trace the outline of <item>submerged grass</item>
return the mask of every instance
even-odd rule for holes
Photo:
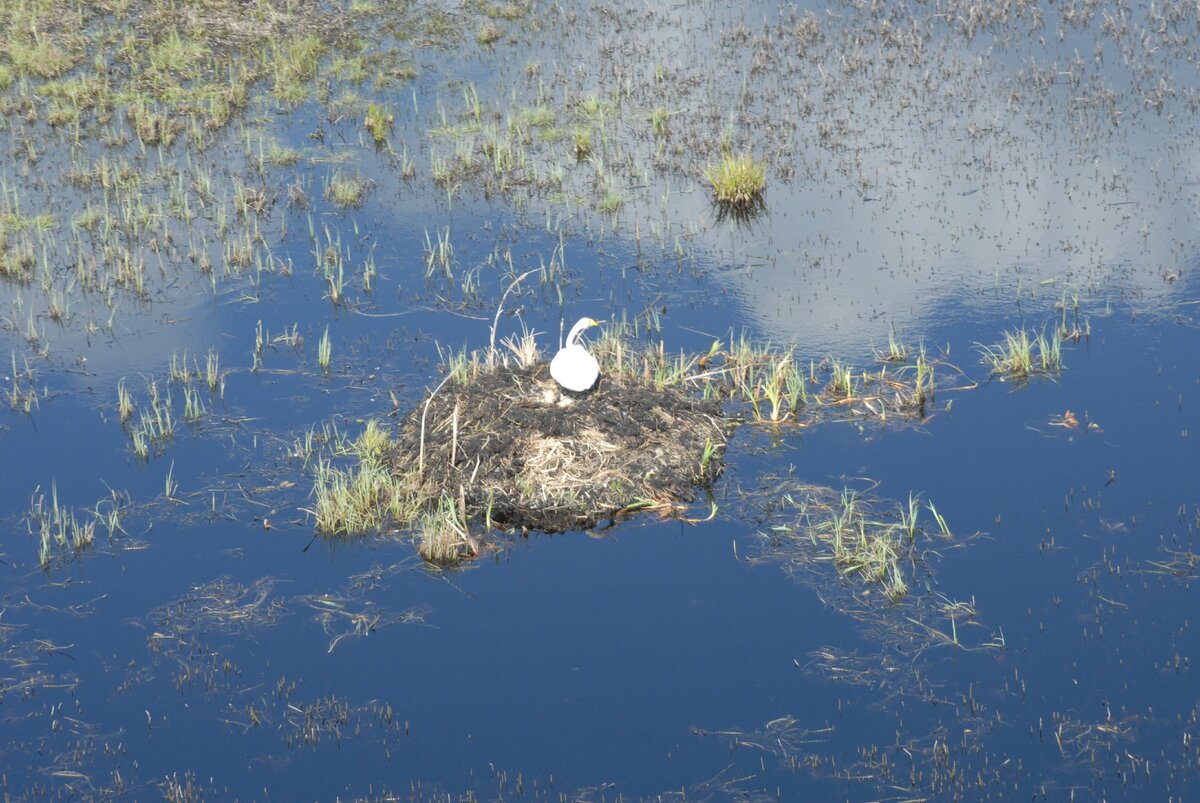
[[[900,504],[894,512],[880,513],[874,503],[862,492],[847,488],[839,494],[818,492],[813,489],[783,496],[785,507],[799,511],[795,522],[774,526],[767,537],[773,540],[803,547],[799,555],[806,560],[831,563],[841,575],[861,581],[866,587],[877,587],[894,603],[909,594],[911,576],[919,558],[919,542],[929,538],[919,523],[920,498],[910,495],[907,505]],[[935,518],[940,537],[950,537],[949,526],[930,503],[928,508]]]

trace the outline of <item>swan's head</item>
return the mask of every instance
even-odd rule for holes
[[[566,346],[575,345],[578,337],[586,330],[590,328],[600,326],[602,323],[590,317],[582,317],[572,328],[566,340]]]

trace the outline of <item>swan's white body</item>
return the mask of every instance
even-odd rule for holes
[[[583,346],[576,342],[581,333],[589,328],[600,324],[590,317],[583,317],[571,329],[564,346],[557,353],[550,363],[550,375],[564,389],[575,392],[587,391],[595,385],[600,373],[597,361]]]

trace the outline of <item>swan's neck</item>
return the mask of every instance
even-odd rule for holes
[[[576,345],[576,341],[580,334],[587,328],[588,324],[587,319],[582,319],[577,322],[569,332],[566,342],[566,346],[568,347]]]

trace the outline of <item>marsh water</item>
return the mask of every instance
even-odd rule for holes
[[[845,3],[732,7],[719,3],[165,3],[156,8],[40,0],[4,8],[0,185],[0,345],[5,353],[0,418],[0,789],[11,799],[1014,799],[1191,799],[1200,780],[1193,582],[1200,568],[1196,390],[1200,381],[1200,159],[1196,158],[1200,27],[1195,4]],[[631,322],[644,342],[700,354],[742,335],[790,353],[815,376],[833,361],[876,371],[892,337],[937,359],[937,392],[920,415],[764,422],[733,402],[725,472],[691,510],[582,533],[481,532],[482,554],[450,569],[422,562],[405,527],[337,537],[318,533],[312,514],[315,465],[374,419],[390,427],[442,380],[446,353],[488,346],[493,317],[514,277],[536,271],[503,300],[499,335],[534,329],[545,352],[578,316]],[[915,499],[924,527],[902,564],[907,593],[890,596],[798,533],[802,510],[851,490],[888,518]],[[729,152],[752,153],[768,167],[764,205],[747,216],[715,206],[702,171]],[[1017,378],[985,364],[986,350],[1021,329],[1061,344],[1062,368]]]

